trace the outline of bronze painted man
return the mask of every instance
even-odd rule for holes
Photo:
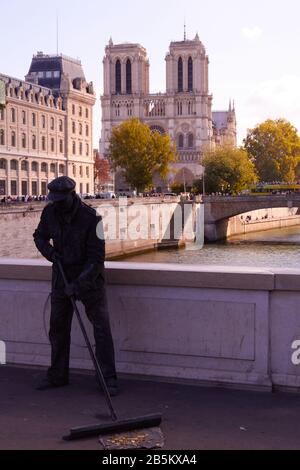
[[[102,369],[110,394],[115,396],[118,392],[113,341],[111,333],[107,304],[104,273],[105,249],[105,241],[100,235],[99,225],[102,217],[97,216],[96,211],[83,203],[75,191],[76,182],[67,177],[60,177],[51,182],[48,186],[49,192],[48,198],[50,202],[43,211],[39,225],[33,236],[37,248],[46,259],[53,263],[51,305],[50,331],[49,335],[51,346],[51,366],[48,371],[47,377],[38,387],[39,391],[69,385],[69,367],[71,332],[73,309],[70,299],[72,295],[83,303],[87,316],[93,325],[96,348],[96,355]],[[66,288],[55,262],[58,258],[61,262],[69,283]]]

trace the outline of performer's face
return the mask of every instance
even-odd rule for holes
[[[69,194],[64,200],[57,202],[54,203],[55,205],[56,210],[60,212],[67,212],[71,210],[72,208],[74,199],[73,194]]]

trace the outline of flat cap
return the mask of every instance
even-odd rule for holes
[[[57,202],[64,200],[71,192],[75,191],[76,183],[74,180],[66,176],[64,176],[56,179],[49,183],[48,186],[49,191],[48,198],[50,201]]]

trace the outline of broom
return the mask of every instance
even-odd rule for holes
[[[64,440],[69,441],[90,437],[116,433],[119,433],[159,426],[161,423],[162,418],[161,414],[148,415],[124,420],[119,420],[113,406],[111,398],[100,366],[93,349],[76,303],[74,295],[70,299],[77,318],[93,363],[100,384],[103,391],[106,402],[108,406],[112,423],[96,424],[88,425],[71,429],[69,435],[63,437]],[[65,285],[66,287],[68,285],[68,281],[61,263],[58,259],[57,264]]]

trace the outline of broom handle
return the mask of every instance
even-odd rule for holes
[[[117,416],[113,406],[111,398],[107,387],[105,381],[101,368],[95,354],[83,322],[78,308],[75,300],[74,295],[70,297],[71,302],[79,323],[82,332],[88,349],[92,360],[94,365],[95,370],[105,396],[106,401],[110,411],[111,417],[113,421],[117,421]],[[59,259],[56,261],[63,279],[65,286],[68,286],[68,281],[61,263]]]

